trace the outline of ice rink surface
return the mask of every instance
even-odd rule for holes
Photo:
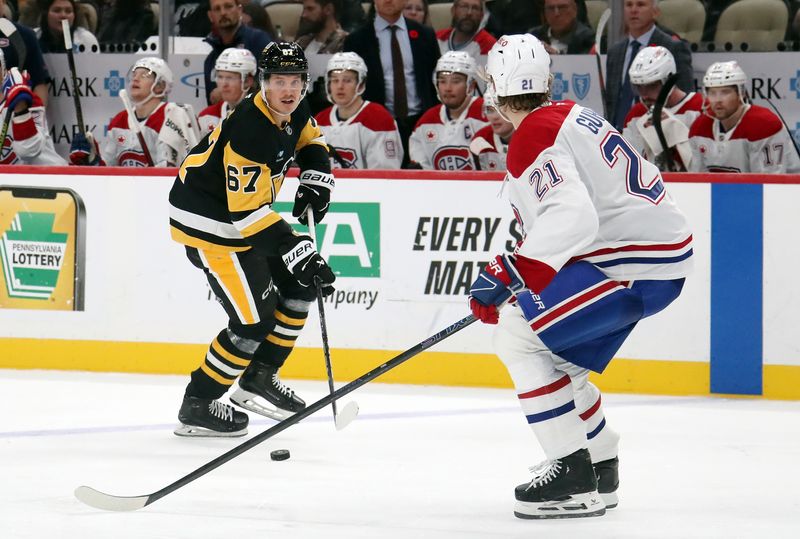
[[[240,443],[245,439],[186,439],[172,435],[186,377],[0,370],[0,463],[0,539],[184,538],[189,539],[522,538],[800,538],[800,403],[739,399],[604,395],[607,420],[622,435],[620,505],[602,517],[553,521],[524,521],[513,517],[513,487],[529,478],[528,468],[543,457],[520,411],[513,391],[369,384],[339,401],[358,401],[360,417],[343,431],[336,431],[327,408],[192,483],[135,513],[106,513],[82,505],[71,494],[82,483],[115,495],[140,495],[153,493]],[[308,403],[326,395],[325,382],[290,382]],[[274,423],[251,415],[250,437]],[[292,458],[281,463],[269,460],[270,450],[290,449]]]

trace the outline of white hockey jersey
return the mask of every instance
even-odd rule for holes
[[[469,147],[473,136],[482,128],[487,125],[488,121],[483,113],[483,98],[471,97],[471,102],[457,119],[450,119],[446,107],[441,104],[432,107],[422,115],[409,139],[409,154],[410,160],[419,164],[423,169],[444,170],[475,170],[475,165]]]
[[[346,120],[340,120],[337,115],[338,108],[336,105],[327,108],[317,114],[315,118],[328,143],[338,153],[338,159],[331,159],[333,168],[380,169],[400,169],[404,154],[401,140],[396,122],[387,109],[376,103],[364,101],[362,107],[352,116]]]
[[[584,260],[593,263],[612,279],[623,281],[642,279],[664,280],[686,277],[692,266],[692,235],[686,219],[668,193],[657,168],[642,158],[630,145],[600,114],[571,102],[558,102],[533,111],[523,120],[511,140],[507,162],[510,202],[523,232],[523,240],[517,248],[518,254],[534,262],[527,266],[542,269],[526,276],[526,282],[538,293],[560,269],[571,261]]]
[[[180,165],[190,149],[194,147],[198,141],[193,128],[191,119],[187,111],[175,103],[162,103],[145,119],[138,122],[149,151],[156,167],[170,167]],[[136,134],[130,127],[128,114],[124,109],[111,120],[106,138],[100,149],[102,159],[107,166],[120,166],[143,167],[148,166],[145,155]]]
[[[470,143],[470,152],[477,158],[479,169],[485,171],[506,171],[506,158],[508,150],[508,145],[492,130],[491,125],[487,125],[479,130],[475,135]]]
[[[223,119],[227,118],[228,115],[233,109],[229,107],[226,101],[220,99],[220,101],[203,109],[199,114],[198,119],[201,138],[212,131]]]
[[[673,106],[664,108],[667,118],[662,119],[662,126],[668,146],[673,148],[673,155],[675,159],[679,159],[684,170],[689,168],[692,152],[689,140],[689,131],[692,124],[702,112],[703,98],[701,94],[694,92],[690,92],[682,100]],[[663,152],[658,136],[652,123],[652,114],[643,103],[638,102],[631,109],[625,119],[622,134],[631,145],[635,149],[647,160],[654,163],[657,156]]]
[[[66,160],[56,153],[53,141],[50,135],[46,117],[45,109],[41,100],[37,95],[33,93],[33,102],[27,113],[17,116],[12,114],[12,118],[3,145],[0,149],[0,164],[55,165],[67,165]],[[5,103],[0,105],[0,119],[4,119],[6,114]]]
[[[690,129],[690,142],[693,153],[690,171],[707,172],[794,173],[800,173],[800,158],[788,132],[782,122],[772,111],[757,105],[746,105],[747,109],[735,127],[727,132],[721,132],[721,122],[706,115],[699,116]]]

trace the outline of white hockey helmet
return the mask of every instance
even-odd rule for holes
[[[748,79],[746,74],[736,61],[729,61],[714,63],[708,68],[703,79],[703,83],[704,89],[719,87],[736,86],[740,97],[744,102],[747,98],[747,88]]]
[[[550,57],[541,42],[535,37],[529,34],[502,35],[489,52],[486,69],[487,80],[494,89],[495,96],[502,97],[533,93],[547,93],[550,85]]]
[[[365,62],[356,52],[340,52],[333,55],[329,60],[327,64],[325,76],[325,85],[326,95],[329,102],[334,103],[333,99],[330,93],[330,75],[332,72],[351,71],[357,73],[357,85],[356,96],[360,96],[364,92],[368,70]]]
[[[635,85],[644,85],[659,82],[664,83],[670,75],[677,73],[676,63],[673,56],[667,48],[660,46],[650,46],[644,48],[639,52],[631,63],[629,70],[629,74],[630,82]]]
[[[130,83],[133,74],[137,69],[142,68],[146,69],[154,75],[154,82],[147,100],[152,97],[165,98],[171,90],[173,83],[173,73],[167,64],[163,59],[155,57],[145,57],[136,61],[130,69],[128,73],[128,82]],[[163,81],[164,87],[160,93],[155,93],[154,90]]]
[[[433,74],[433,82],[436,86],[437,78],[438,73],[457,73],[464,74],[467,78],[467,87],[475,80],[477,72],[477,67],[475,59],[469,54],[463,51],[449,51],[440,57],[436,64]]]
[[[487,109],[493,109],[497,112],[498,106],[496,97],[491,87],[487,87],[483,95],[483,105],[484,113],[486,113]]]
[[[239,73],[244,81],[247,75],[255,76],[257,71],[257,62],[255,57],[248,49],[231,47],[224,50],[220,55],[216,61],[214,67],[215,73],[211,76],[216,79],[216,71],[223,71]]]

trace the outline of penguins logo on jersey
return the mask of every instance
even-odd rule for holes
[[[470,152],[468,147],[445,146],[435,150],[432,161],[435,170],[472,170],[473,166],[470,157]]]

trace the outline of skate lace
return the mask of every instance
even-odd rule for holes
[[[552,461],[548,460],[540,463],[535,466],[529,468],[529,470],[534,476],[529,484],[526,488],[526,490],[544,485],[553,480],[558,474],[562,466],[561,460],[556,459]]]
[[[213,415],[221,419],[230,421],[233,420],[233,407],[216,401],[212,401],[209,405],[209,412]]]
[[[272,375],[272,379],[274,387],[280,392],[286,396],[291,398],[294,394],[293,390],[283,384],[278,377],[277,372]]]

